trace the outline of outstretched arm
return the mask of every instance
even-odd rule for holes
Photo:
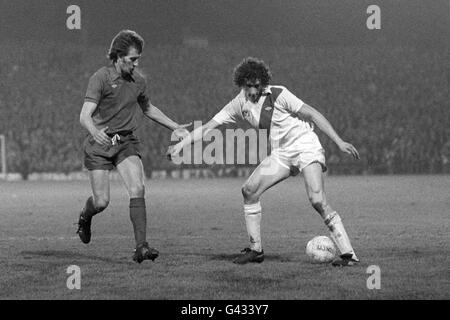
[[[161,110],[149,102],[146,107],[143,111],[145,116],[150,119],[167,128],[175,132],[176,135],[179,139],[184,137],[189,133],[183,128],[190,126],[192,123],[181,125],[177,123],[164,114]]]
[[[180,125],[171,119],[167,116],[158,108],[149,102],[147,107],[144,111],[145,116],[163,126],[173,131],[174,130],[181,128],[181,125]]]
[[[325,133],[330,139],[336,143],[340,150],[347,153],[352,155],[356,159],[360,159],[359,153],[353,145],[342,140],[336,132],[328,120],[318,111],[314,108],[306,104],[303,104],[298,113],[298,117],[305,118],[315,123],[319,129]]]
[[[196,128],[189,134],[183,138],[183,140],[176,144],[169,147],[166,153],[166,155],[170,161],[171,160],[178,156],[182,149],[190,144],[202,139],[209,132],[217,127],[222,124],[231,123],[235,123],[236,119],[240,113],[240,108],[242,104],[243,97],[240,94],[231,101],[218,113],[208,122],[200,127]]]
[[[181,151],[184,147],[189,145],[197,141],[202,139],[204,135],[205,135],[210,131],[215,128],[220,124],[212,119],[207,123],[195,129],[191,133],[184,137],[181,141],[176,144],[169,147],[167,153],[166,151],[166,155],[170,161],[171,160],[178,156]]]

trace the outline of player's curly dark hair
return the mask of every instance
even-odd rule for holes
[[[127,55],[130,47],[134,47],[138,51],[139,55],[142,51],[144,46],[144,41],[142,37],[134,31],[130,30],[122,30],[114,37],[112,41],[108,52],[107,57],[114,62],[116,62],[118,58],[122,57]]]
[[[257,58],[251,57],[246,57],[234,70],[234,82],[237,86],[242,87],[246,84],[247,81],[253,81],[257,79],[261,81],[262,86],[268,86],[272,77],[271,73],[268,66],[261,60]]]

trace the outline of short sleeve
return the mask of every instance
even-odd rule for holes
[[[98,103],[100,100],[102,95],[103,87],[103,80],[102,73],[100,72],[96,72],[89,80],[88,86],[86,91],[85,100],[86,101],[88,101]]]
[[[213,120],[219,124],[226,124],[235,123],[238,118],[241,117],[241,108],[243,104],[243,100],[241,96],[241,94],[237,96],[232,100],[220,111],[213,117]]]
[[[300,110],[304,103],[302,100],[297,97],[286,88],[283,88],[283,90],[279,97],[277,99],[282,106],[284,108],[289,112],[293,114],[297,114]]]
[[[148,108],[150,99],[149,96],[147,89],[147,84],[145,79],[142,79],[142,83],[141,87],[140,92],[137,99],[139,105],[143,111],[144,111]]]

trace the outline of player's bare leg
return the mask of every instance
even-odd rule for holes
[[[252,262],[262,262],[264,259],[264,253],[262,247],[260,227],[262,218],[260,201],[259,200],[262,193],[271,187],[284,180],[290,176],[290,172],[289,168],[282,166],[272,157],[267,157],[254,171],[244,184],[242,188],[242,192],[244,199],[244,211],[246,226],[250,242],[249,248],[245,248],[242,255],[234,260],[234,263],[241,264]]]
[[[309,200],[316,211],[320,214],[326,225],[330,231],[330,235],[341,253],[341,259],[334,261],[332,265],[339,266],[351,265],[359,261],[351,245],[350,241],[340,217],[336,211],[327,203],[324,187],[324,180],[321,163],[314,162],[303,169],[303,173],[305,182],[306,189]]]
[[[137,156],[129,156],[117,165],[117,169],[123,180],[128,192],[130,199],[130,218],[133,226],[136,244],[136,248],[134,253],[133,260],[140,263],[144,260],[153,260],[158,257],[159,253],[156,249],[150,248],[146,240],[147,219],[146,215],[145,196],[145,176],[141,159]]]
[[[89,243],[91,238],[91,223],[93,216],[102,211],[108,206],[110,197],[109,170],[92,170],[88,172],[93,195],[87,199],[86,203],[80,214],[77,233],[84,244]]]

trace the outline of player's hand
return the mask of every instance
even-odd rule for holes
[[[97,128],[96,130],[93,134],[92,132],[92,136],[96,142],[103,146],[108,146],[111,144],[111,140],[107,134],[105,132],[108,128],[109,127],[105,127],[99,130]]]
[[[173,134],[178,140],[182,140],[184,138],[188,135],[189,135],[189,131],[186,128],[192,125],[192,122],[189,122],[191,123],[179,125],[173,132]]]
[[[360,156],[356,148],[351,144],[344,141],[338,145],[341,151],[352,155],[355,159],[360,159]]]
[[[171,161],[179,155],[180,151],[178,145],[172,145],[170,146],[169,146],[167,151],[166,154],[167,159]]]

